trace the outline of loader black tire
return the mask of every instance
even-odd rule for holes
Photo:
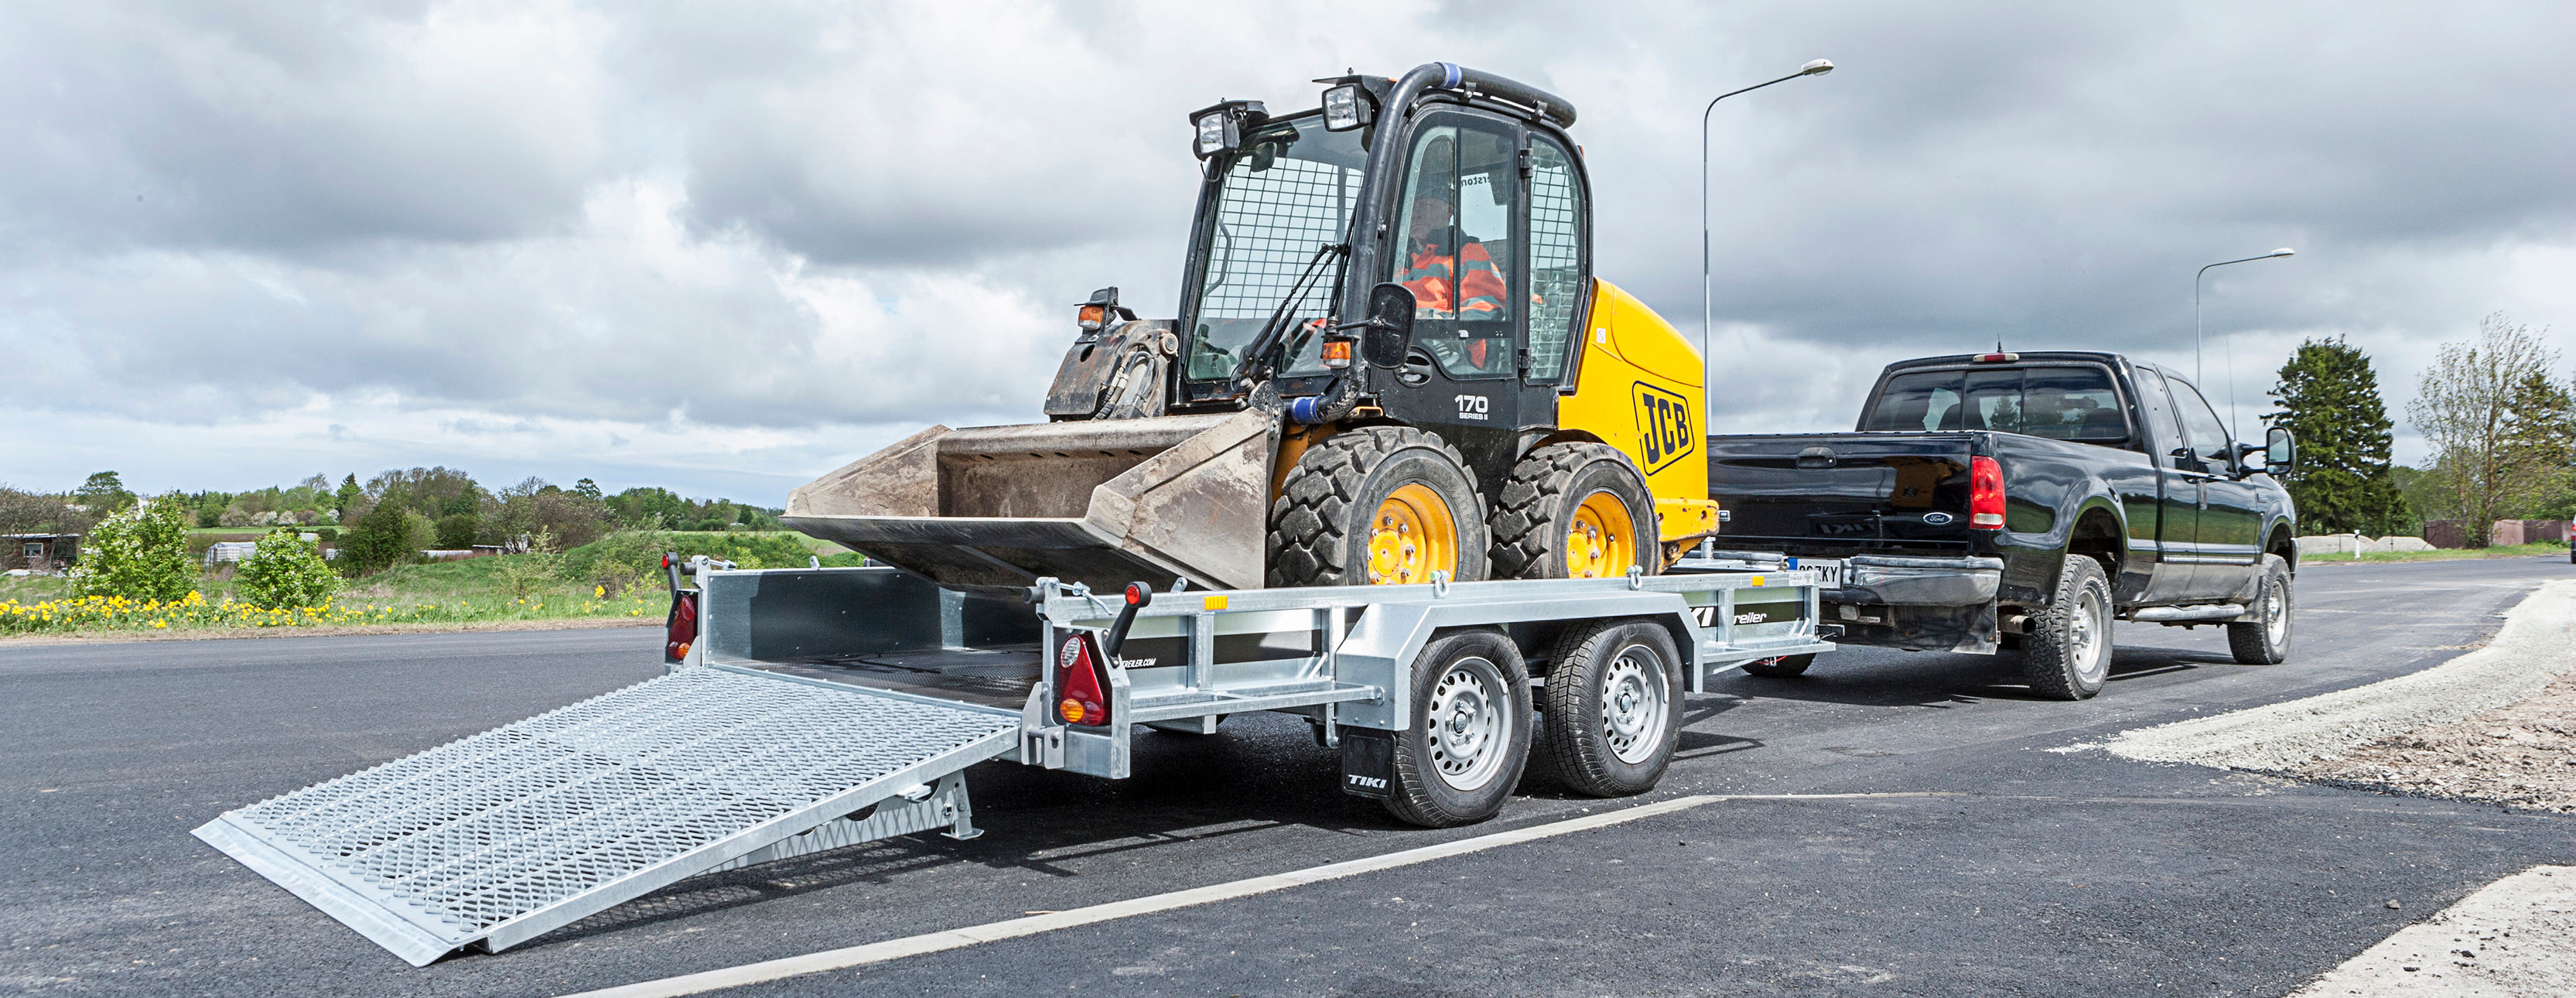
[[[2254,601],[2248,607],[2253,621],[2226,624],[2226,630],[2233,659],[2240,664],[2261,665],[2278,664],[2286,660],[2291,637],[2292,587],[2293,578],[2286,561],[2277,555],[2265,554],[2257,568],[2262,574]]]
[[[1516,464],[1501,491],[1492,524],[1494,540],[1491,562],[1494,578],[1624,577],[1625,567],[1573,569],[1569,564],[1569,532],[1594,524],[1581,524],[1583,504],[1600,496],[1617,505],[1627,520],[1629,561],[1655,575],[1662,566],[1659,526],[1653,496],[1644,477],[1623,453],[1605,444],[1580,441],[1552,444],[1535,449]]]
[[[2064,556],[2055,597],[2047,607],[2031,614],[2021,653],[2023,677],[2033,693],[2045,698],[2070,701],[2091,698],[2105,686],[2113,650],[2114,605],[2107,576],[2098,560],[2081,553]]]
[[[1411,427],[1373,426],[1341,431],[1306,449],[1288,475],[1272,507],[1266,548],[1267,584],[1274,587],[1370,584],[1370,519],[1399,489],[1420,485],[1445,503],[1453,534],[1454,582],[1486,579],[1488,540],[1485,511],[1473,474],[1458,451],[1435,434]],[[1386,580],[1417,583],[1432,581],[1426,577]]]
[[[1422,827],[1450,827],[1482,821],[1498,813],[1520,781],[1530,751],[1532,702],[1526,664],[1514,642],[1496,630],[1477,629],[1446,632],[1430,641],[1411,666],[1411,702],[1406,705],[1407,725],[1395,733],[1393,778],[1383,807],[1398,820]]]
[[[1543,728],[1550,757],[1567,787],[1593,797],[1629,796],[1651,790],[1664,774],[1678,745],[1683,692],[1681,659],[1670,632],[1652,621],[1630,618],[1597,621],[1572,627],[1560,639],[1542,693]]]

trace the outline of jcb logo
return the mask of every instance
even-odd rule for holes
[[[1483,421],[1489,418],[1489,397],[1480,395],[1460,394],[1455,397],[1459,419]]]
[[[1681,396],[1641,382],[1635,385],[1636,420],[1646,472],[1650,474],[1693,452],[1696,448],[1689,402]]]

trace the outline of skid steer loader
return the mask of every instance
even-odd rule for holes
[[[1491,74],[1435,62],[1396,78],[1325,78],[1320,109],[1273,116],[1257,101],[1229,100],[1190,115],[1204,173],[1176,320],[1139,320],[1108,287],[1078,307],[1079,332],[1045,401],[1049,424],[953,429],[937,425],[793,491],[783,521],[954,589],[1017,592],[1046,575],[1108,593],[1131,581],[1222,589],[1657,573],[1719,525],[1703,455],[1702,358],[1648,307],[1591,273],[1592,214],[1580,149],[1565,133],[1576,112],[1564,99]]]

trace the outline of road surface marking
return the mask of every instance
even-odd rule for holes
[[[668,998],[847,968],[1239,898],[1559,836],[1730,800],[1804,800],[1952,796],[1936,792],[1733,795],[1696,795],[1434,845],[1270,875],[1057,912],[1024,917],[579,993],[565,998]]]

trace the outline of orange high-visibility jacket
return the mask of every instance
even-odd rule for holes
[[[1468,240],[1454,258],[1437,242],[1417,246],[1410,255],[1409,265],[1399,282],[1414,293],[1418,310],[1428,311],[1436,318],[1500,319],[1507,286],[1498,268],[1480,241]]]

